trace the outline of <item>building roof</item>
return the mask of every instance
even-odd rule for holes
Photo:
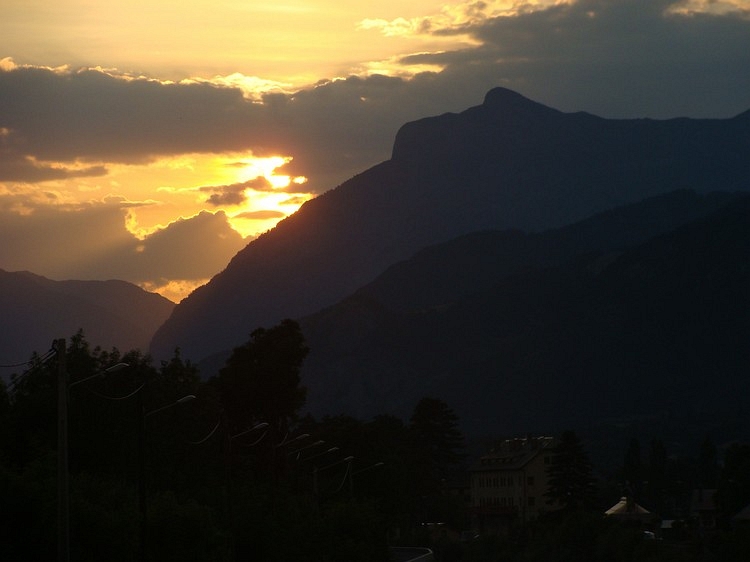
[[[638,504],[630,498],[623,496],[617,503],[607,510],[605,511],[605,515],[610,516],[631,518],[632,517],[636,518],[648,515],[651,513],[646,509]]]
[[[503,441],[488,454],[480,457],[479,462],[470,470],[474,472],[491,471],[505,471],[520,470],[544,450],[553,447],[554,437],[525,437],[521,438],[510,439]]]

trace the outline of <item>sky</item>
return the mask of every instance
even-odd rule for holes
[[[231,0],[55,0],[4,0],[0,22],[0,270],[27,270],[54,279],[123,279],[177,301],[221,271],[238,250],[310,199],[389,157],[395,134],[405,122],[479,105],[490,88],[501,85],[561,111],[585,111],[607,118],[729,118],[750,108],[750,0],[639,0],[441,1],[281,0],[274,3]]]

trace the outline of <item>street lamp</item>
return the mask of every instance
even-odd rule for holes
[[[331,453],[335,452],[339,450],[339,447],[335,446],[328,449],[327,450],[308,457],[303,458],[302,460],[311,460]]]
[[[295,442],[308,438],[310,435],[306,433],[303,433],[291,439],[287,440],[288,433],[280,443],[274,445],[274,448],[277,448],[288,445]]]
[[[323,467],[319,468],[316,465],[313,469],[313,493],[315,500],[316,506],[319,506],[319,499],[318,476],[319,472],[336,466],[343,463],[347,462],[347,475],[351,469],[351,463],[355,458],[352,456],[348,456],[344,458],[329,464]]]
[[[139,410],[138,437],[139,453],[138,458],[139,462],[138,481],[140,521],[140,531],[139,558],[141,562],[145,562],[146,558],[147,522],[147,506],[145,472],[145,438],[146,430],[145,423],[147,418],[152,415],[172,407],[186,403],[197,398],[191,394],[178,399],[171,403],[147,412],[143,403],[142,393],[138,393],[140,409]]]
[[[324,444],[326,442],[322,440],[318,440],[318,441],[294,450],[287,453],[289,457],[296,455],[298,460],[300,460],[300,454],[304,451]]]
[[[376,462],[376,463],[361,469],[354,471],[349,472],[350,491],[350,496],[353,497],[353,476],[382,466],[384,465],[384,462]]]
[[[68,413],[68,393],[72,387],[98,377],[120,370],[129,366],[127,363],[118,363],[100,372],[69,384],[66,362],[66,340],[63,338],[53,341],[53,348],[56,354],[58,362],[58,471],[58,562],[69,562],[70,556],[70,527],[69,504],[70,497],[69,482],[68,428],[69,424]]]
[[[234,512],[232,481],[232,442],[238,438],[255,431],[268,428],[269,424],[265,422],[261,422],[248,429],[234,435],[231,435],[227,430],[225,441],[225,490],[225,506],[226,516],[229,522],[230,532],[228,538],[228,542],[230,554],[230,560],[235,560],[236,556],[235,549],[235,535]],[[248,446],[255,446],[264,438],[267,432],[264,432],[261,436]]]

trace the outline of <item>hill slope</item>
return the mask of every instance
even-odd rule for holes
[[[311,352],[305,364],[303,381],[309,388],[309,406],[315,414],[349,413],[363,418],[386,412],[405,417],[422,396],[437,396],[452,405],[469,433],[549,431],[621,416],[711,412],[733,416],[750,406],[750,383],[746,377],[750,355],[750,198],[740,197],[701,217],[617,249],[612,236],[618,225],[633,227],[643,205],[604,215],[568,228],[539,235],[487,231],[426,250],[397,266],[341,303],[302,321]],[[664,211],[669,203],[686,211],[690,196],[680,193],[657,202]],[[559,243],[584,233],[577,246]],[[421,284],[428,296],[413,289]]]
[[[562,226],[607,209],[680,188],[698,191],[750,189],[750,112],[725,120],[607,120],[583,113],[566,114],[540,105],[506,89],[490,90],[483,103],[460,114],[447,114],[406,124],[396,136],[392,158],[372,168],[302,206],[300,210],[239,252],[224,271],[182,301],[152,339],[151,352],[157,357],[166,357],[177,345],[194,361],[244,342],[255,327],[273,325],[285,317],[298,318],[331,305],[374,278],[388,266],[406,258],[423,247],[479,230],[516,228],[538,230]]]
[[[0,269],[0,309],[4,312],[1,320],[3,337],[0,343],[0,356],[4,363],[27,361],[33,351],[46,352],[55,338],[69,337],[82,328],[88,341],[105,349],[116,347],[122,351],[138,348],[145,351],[151,337],[157,328],[169,316],[175,304],[157,294],[146,292],[134,285],[121,281],[55,281],[27,272],[8,272]]]

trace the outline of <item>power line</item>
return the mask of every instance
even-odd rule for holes
[[[31,366],[18,376],[12,379],[8,386],[8,392],[11,396],[15,394],[21,382],[27,378],[32,372],[52,359],[57,354],[57,350],[54,346],[38,360],[31,360],[14,366],[30,365]]]

